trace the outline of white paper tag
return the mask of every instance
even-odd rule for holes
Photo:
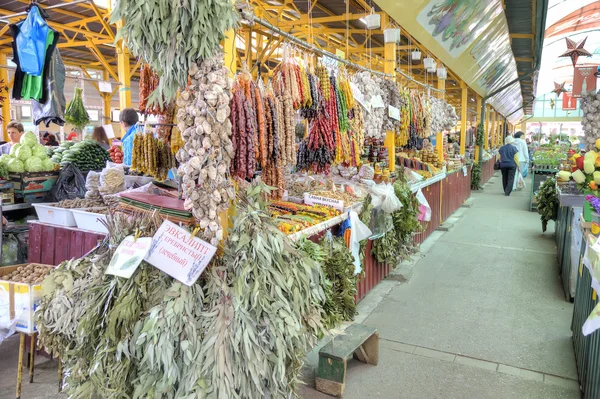
[[[327,206],[332,207],[340,211],[344,211],[344,204],[343,200],[338,200],[324,197],[308,193],[304,193],[304,200],[305,204],[310,205],[314,205],[314,204]]]
[[[382,95],[377,95],[371,98],[371,107],[374,108],[383,108],[385,105],[381,96]]]
[[[189,286],[195,282],[204,270],[216,252],[217,248],[197,237],[192,237],[191,233],[169,221],[165,220],[154,236],[151,248],[145,259],[149,263],[183,283]]]
[[[126,278],[130,278],[138,267],[150,249],[152,242],[152,238],[150,237],[139,238],[134,241],[134,236],[127,236],[121,243],[116,250],[105,273]]]
[[[462,167],[463,175],[463,176],[467,176],[468,172],[467,173],[467,168],[468,167],[464,166]]]
[[[358,87],[352,82],[350,82],[350,85],[355,102],[356,101],[364,108],[369,112],[370,112],[370,107],[371,107],[370,103],[366,102],[362,93]]]
[[[388,114],[389,118],[400,121],[400,110],[397,108],[390,105],[388,107]]]
[[[99,90],[100,92],[107,93],[112,93],[112,85],[110,82],[106,81],[100,81],[98,82]]]
[[[112,124],[102,125],[107,136],[107,138],[112,139],[110,138],[115,138],[115,136]]]

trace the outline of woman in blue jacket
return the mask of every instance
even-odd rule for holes
[[[135,110],[131,108],[126,108],[121,111],[120,115],[120,119],[121,125],[123,129],[126,133],[121,140],[122,141],[124,157],[123,162],[124,165],[131,166],[133,149],[133,144],[135,133],[140,130],[137,124],[139,120],[139,116]]]
[[[502,175],[502,179],[505,196],[510,196],[513,189],[514,181],[516,172],[519,166],[518,149],[513,145],[514,139],[511,135],[505,138],[505,145],[499,149],[500,159],[500,168]]]

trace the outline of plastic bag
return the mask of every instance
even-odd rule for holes
[[[354,275],[359,274],[362,270],[361,262],[360,257],[360,242],[368,238],[372,235],[372,232],[367,225],[360,220],[357,212],[353,210],[349,212],[349,217],[351,229],[350,242],[350,249],[352,254],[354,258],[354,264],[355,268]]]
[[[26,73],[35,76],[40,76],[43,70],[46,53],[46,42],[49,28],[48,25],[40,13],[40,9],[36,6],[32,6],[25,20],[18,25],[19,29],[19,33],[16,39],[16,46],[21,70]]]
[[[423,222],[423,220],[427,222],[431,220],[431,217],[432,213],[431,208],[426,198],[422,192],[419,188],[416,194],[416,197],[420,204],[418,208],[419,209],[419,213],[417,217],[419,221]]]
[[[371,212],[371,216],[369,229],[373,232],[369,238],[371,240],[377,239],[383,237],[386,233],[390,231],[394,228],[392,214],[386,212],[380,208],[374,208]]]
[[[1,266],[9,266],[14,265],[18,263],[19,243],[16,237],[12,234],[7,234],[3,236],[2,245],[2,249]]]
[[[121,192],[126,189],[125,176],[124,168],[122,164],[113,164],[109,167],[107,163],[107,167],[102,170],[100,177],[100,185],[99,190],[102,195],[109,195]]]
[[[66,100],[64,95],[65,75],[65,68],[58,47],[53,52],[48,70],[43,83],[46,86],[47,98],[45,103],[41,103],[35,100],[31,99],[33,118],[36,126],[43,122],[47,128],[52,123],[56,124],[60,126],[64,126],[64,114],[66,106]]]
[[[86,192],[85,185],[86,183],[84,178],[79,169],[73,163],[67,163],[60,173],[56,183],[48,193],[45,198],[45,202],[59,202],[66,199],[84,198]]]
[[[372,204],[374,208],[379,208],[384,211],[390,214],[402,208],[402,203],[397,197],[393,185],[386,183],[381,183],[370,187],[369,192],[372,197]]]

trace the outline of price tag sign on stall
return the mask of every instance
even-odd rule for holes
[[[381,95],[376,95],[371,98],[371,107],[374,108],[384,108],[385,106]]]
[[[165,220],[154,236],[151,248],[145,259],[149,263],[190,287],[197,280],[216,253],[217,248],[204,241],[199,238],[192,236],[190,232],[167,220]]]
[[[99,91],[105,93],[112,93],[112,85],[110,82],[106,81],[99,81],[98,84]]]
[[[388,107],[388,116],[392,119],[394,119],[398,121],[400,120],[400,110],[397,108],[390,105]]]
[[[150,249],[152,242],[152,237],[145,237],[136,239],[132,236],[127,236],[117,248],[109,264],[105,273],[125,278],[130,278],[144,258]]]
[[[314,205],[314,204],[327,206],[332,207],[340,211],[344,212],[344,204],[343,200],[339,200],[330,198],[323,197],[316,195],[308,193],[304,193],[304,200],[305,204],[310,205]]]

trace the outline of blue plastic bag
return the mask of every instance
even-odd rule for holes
[[[46,53],[46,42],[49,26],[41,15],[38,6],[33,6],[29,12],[26,19],[18,24],[19,30],[16,40],[16,44],[21,70],[26,73],[35,76],[40,76],[43,70]]]

